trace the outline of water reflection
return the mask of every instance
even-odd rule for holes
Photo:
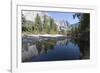
[[[63,60],[72,60],[81,59],[84,54],[84,50],[81,48],[86,48],[88,47],[84,45],[87,45],[87,42],[80,41],[76,39],[69,39],[65,37],[55,37],[57,38],[51,37],[53,38],[49,37],[48,38],[44,37],[36,37],[24,36],[22,39],[22,62],[26,62],[41,61],[48,61]]]
[[[43,49],[46,54],[49,50],[53,50],[56,43],[56,40],[50,39],[46,40],[36,41],[36,45],[39,55]]]

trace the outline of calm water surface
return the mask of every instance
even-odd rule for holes
[[[49,37],[48,38],[44,37],[23,37],[22,40],[23,38],[22,43],[22,60],[23,62],[27,62],[42,61],[49,61],[64,60],[75,60],[80,59],[80,48],[77,43],[76,44],[73,40],[69,39],[65,38],[67,37],[59,37],[55,38],[51,37],[53,38]]]

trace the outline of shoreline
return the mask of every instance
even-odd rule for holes
[[[50,34],[36,34],[38,35],[32,34],[27,35],[29,34],[26,35],[26,36],[30,36],[37,37],[67,37],[67,35],[55,34],[56,35],[52,34],[54,35]],[[25,34],[21,35],[24,36]]]

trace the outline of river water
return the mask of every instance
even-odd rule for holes
[[[42,61],[52,61],[67,60],[79,60],[81,57],[81,53],[79,44],[77,43],[73,40],[69,38],[63,37],[55,37],[57,38],[53,37],[31,37],[27,36],[29,37],[23,37],[22,40],[22,62],[35,62],[39,61],[37,62]]]

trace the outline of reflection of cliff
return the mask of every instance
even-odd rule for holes
[[[38,55],[49,52],[51,50],[53,50],[56,43],[56,40],[52,39],[48,40],[50,39],[46,40],[42,39],[44,38],[37,37],[39,38],[35,37],[30,37],[26,36],[28,37],[24,37],[22,41],[22,59],[23,63],[25,61],[31,61],[32,59],[32,57],[38,56]]]
[[[65,60],[69,59],[67,60],[79,59],[80,57],[80,52],[78,44],[77,44],[79,41],[76,43],[74,43],[70,40],[72,39],[67,39],[67,38],[63,36],[57,37],[49,37],[37,36],[39,37],[33,36],[23,36],[22,39],[23,39],[22,42],[22,62],[26,62],[39,61],[44,60],[42,61],[57,60],[63,60],[67,59]]]
[[[90,52],[89,47],[90,49],[89,45],[90,47],[89,42],[89,32],[87,33],[88,32],[83,32],[80,36],[80,37],[72,39],[69,39],[63,36],[61,37],[49,37],[37,36],[39,37],[33,36],[35,37],[31,36],[23,36],[22,39],[23,39],[22,42],[22,62],[29,62],[36,58],[37,57],[42,56],[40,55],[45,55],[49,53],[50,55],[50,52],[54,54],[53,50],[54,52],[55,50],[55,54],[58,53],[58,51],[58,50],[64,50],[67,52],[71,52],[72,55],[74,51],[75,53],[77,49],[78,51],[78,58],[80,57],[82,59],[89,59],[90,55],[89,57]],[[61,54],[56,54],[58,55],[61,56],[59,55]],[[68,57],[71,58],[73,57]],[[84,40],[83,38],[84,36]],[[59,51],[59,52],[59,53],[61,52]],[[71,50],[72,49],[74,50]],[[73,56],[74,58],[74,55]]]
[[[38,55],[38,51],[37,50],[36,45],[33,45],[23,44],[22,53],[22,59],[23,63],[25,61],[30,61],[33,56],[37,56]],[[25,46],[26,46],[28,47],[24,47]],[[24,49],[26,48],[27,50]]]

